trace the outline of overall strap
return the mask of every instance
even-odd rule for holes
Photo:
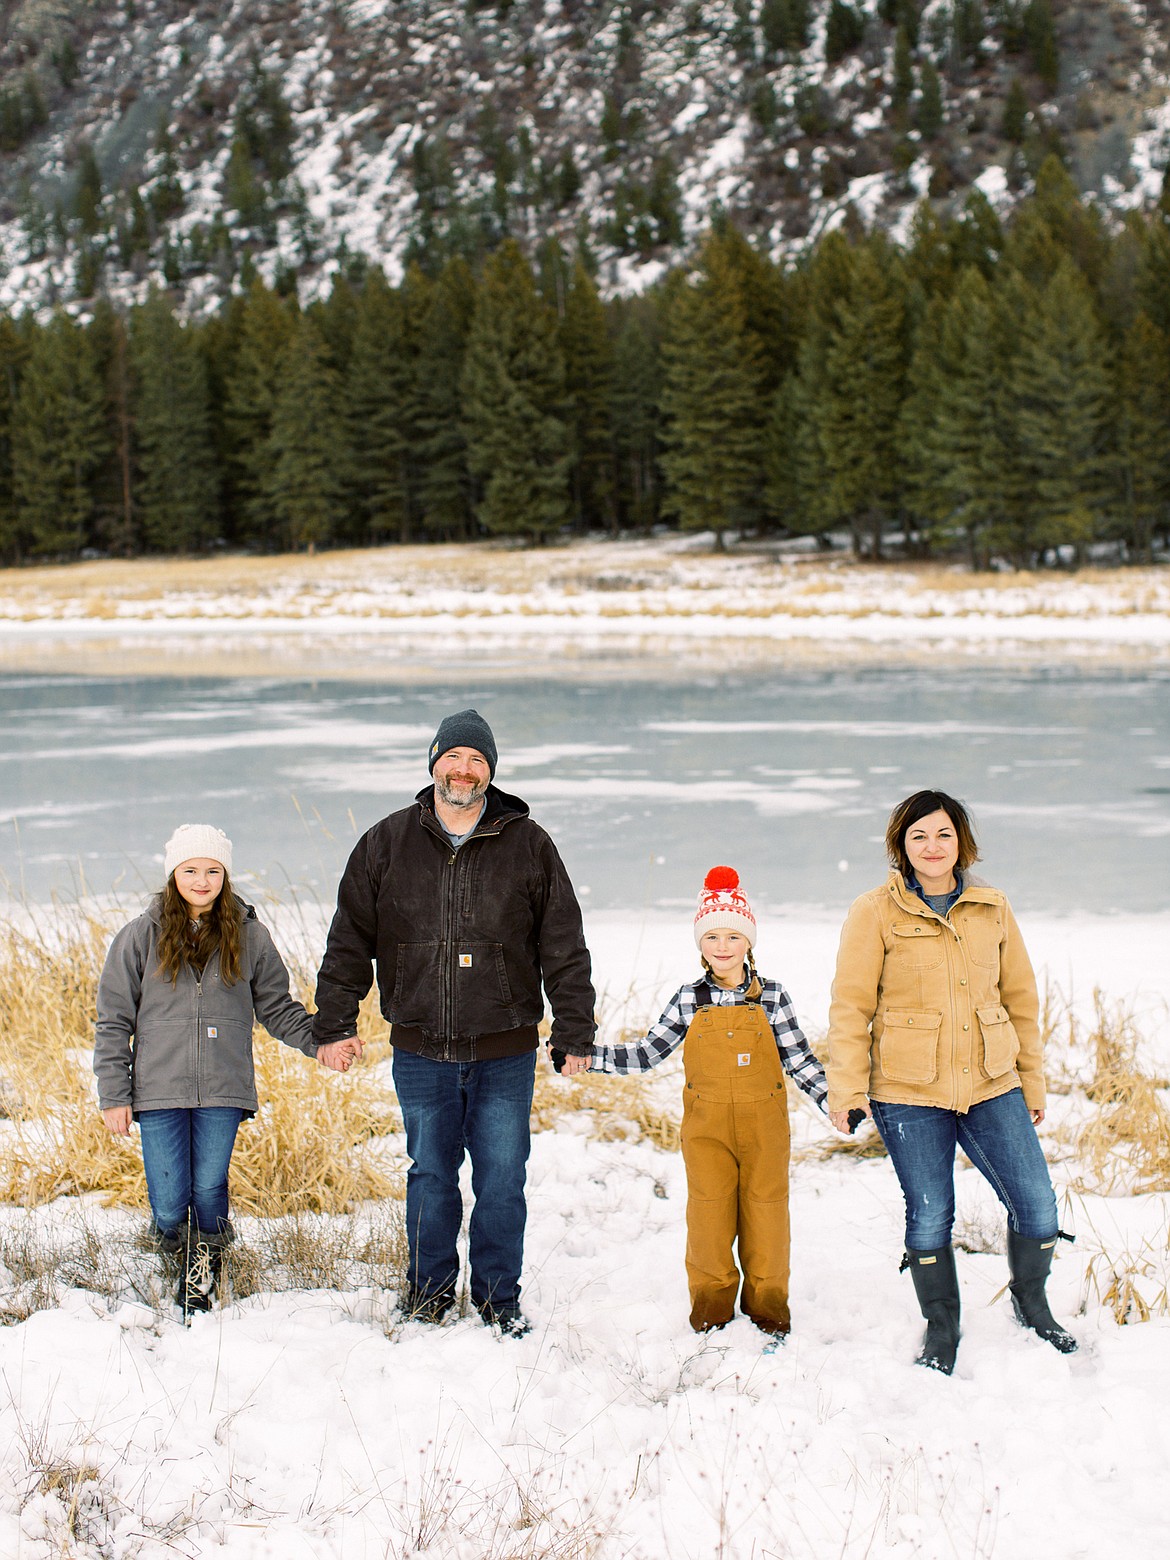
[[[704,979],[695,983],[694,989],[696,1008],[696,1012],[702,1008],[714,1006],[712,993],[708,982]]]

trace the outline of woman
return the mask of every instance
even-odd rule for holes
[[[1051,1316],[1044,1290],[1059,1232],[1055,1196],[1035,1128],[1045,1117],[1045,1094],[1035,978],[1005,894],[969,874],[979,854],[964,805],[940,791],[924,789],[894,809],[885,836],[892,870],[885,884],[854,901],[843,928],[831,1000],[828,1073],[830,1118],[839,1130],[848,1132],[850,1113],[873,1116],[898,1176],[906,1202],[906,1250],[902,1268],[909,1266],[927,1329],[918,1363],[951,1374],[959,1337],[959,1292],[951,1236],[954,1214],[954,1157],[957,1144],[990,1183],[1008,1213],[1007,1247],[1014,1309],[1019,1322],[1067,1354],[1077,1343]]]
[[[234,1236],[228,1214],[228,1169],[240,1121],[257,1110],[251,1031],[257,1018],[277,1038],[334,1070],[345,1071],[358,1049],[355,1041],[316,1046],[309,1014],[290,994],[288,972],[267,930],[231,888],[232,841],[214,826],[185,824],[175,831],[165,846],[165,886],[146,911],[117,933],[108,952],[98,990],[94,1063],[104,1121],[111,1133],[126,1136],[137,1118],[156,1243],[168,1272],[178,1273],[178,1302],[184,1313],[209,1309],[217,1286],[223,1250]]]

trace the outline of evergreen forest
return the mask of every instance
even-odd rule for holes
[[[729,222],[715,222],[692,258],[642,295],[602,298],[587,248],[572,256],[551,239],[531,259],[509,238],[477,262],[420,251],[397,286],[378,267],[351,256],[323,299],[301,308],[290,279],[269,287],[254,271],[214,316],[188,321],[162,290],[127,312],[99,300],[86,316],[0,317],[0,556],[8,564],[230,548],[265,551],[493,537],[539,540],[589,533],[636,534],[660,527],[757,537],[847,540],[858,556],[964,557],[975,567],[1081,562],[1091,554],[1142,563],[1170,543],[1170,203],[1118,223],[1081,198],[1063,165],[1052,157],[1040,168],[1033,193],[1002,220],[977,190],[952,217],[921,204],[905,243],[847,221],[786,266],[770,262]]]

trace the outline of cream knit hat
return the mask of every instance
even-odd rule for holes
[[[175,868],[185,861],[196,859],[208,859],[220,863],[229,874],[232,864],[232,842],[221,829],[205,824],[183,824],[176,829],[166,844],[164,858],[164,875],[169,879]]]
[[[724,930],[737,932],[746,937],[749,947],[754,946],[757,933],[756,921],[750,905],[739,886],[739,874],[728,866],[715,866],[707,873],[699,899],[694,924],[696,946],[700,946],[703,935],[711,931]]]

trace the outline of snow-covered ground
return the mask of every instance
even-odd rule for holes
[[[1,1334],[0,1554],[34,1560],[57,1556],[224,1556],[226,1560],[398,1560],[406,1555],[446,1560],[824,1560],[828,1557],[1017,1560],[1162,1556],[1170,1538],[1164,1490],[1170,1455],[1170,1319],[1119,1328],[1084,1274],[1094,1252],[1149,1251],[1151,1294],[1166,1283],[1167,1199],[1064,1195],[1073,1169],[1048,1137],[1065,1223],[1079,1243],[1062,1249],[1049,1292],[1082,1343],[1069,1358],[1015,1328],[1005,1299],[1002,1255],[960,1253],[965,1329],[956,1374],[949,1381],[912,1365],[921,1327],[907,1278],[897,1273],[902,1223],[893,1172],[885,1161],[801,1160],[793,1169],[793,1337],[772,1357],[746,1320],[702,1339],[688,1331],[683,1263],[685,1183],[680,1159],[639,1141],[598,1142],[572,1113],[534,1140],[524,1298],[534,1329],[524,1340],[500,1340],[473,1318],[392,1328],[393,1297],[375,1292],[258,1295],[181,1328],[131,1300],[114,1311],[81,1292]],[[1096,984],[1113,998],[1135,998],[1158,1067],[1169,1054],[1170,916],[1023,918],[1036,964],[1083,1008]],[[694,960],[686,920],[605,917],[587,925],[609,1023],[643,1020]],[[761,915],[760,966],[785,978],[810,1029],[822,1027],[836,943],[836,919],[774,906]],[[995,1234],[1002,1225],[990,1190],[970,1168],[958,1171],[960,1223]],[[41,1470],[55,1462],[94,1469],[79,1501],[37,1491]],[[803,1105],[794,1116],[801,1146],[829,1134]],[[86,1208],[97,1228],[123,1233],[128,1217]],[[83,1211],[65,1202],[36,1216],[67,1223]],[[1059,1126],[1065,1101],[1057,1095],[1045,1131]]]
[[[148,664],[151,657],[191,667],[311,667],[323,673],[383,675],[466,662],[470,653],[491,666],[576,674],[584,663],[612,660],[629,676],[642,666],[778,659],[782,655],[938,656],[943,655],[1165,657],[1170,651],[1170,573],[1160,568],[1057,574],[974,575],[954,567],[899,565],[864,567],[846,561],[748,551],[713,554],[709,537],[674,537],[523,550],[491,544],[395,548],[307,557],[112,562],[0,573],[0,665],[57,668],[84,655],[92,665]]]

